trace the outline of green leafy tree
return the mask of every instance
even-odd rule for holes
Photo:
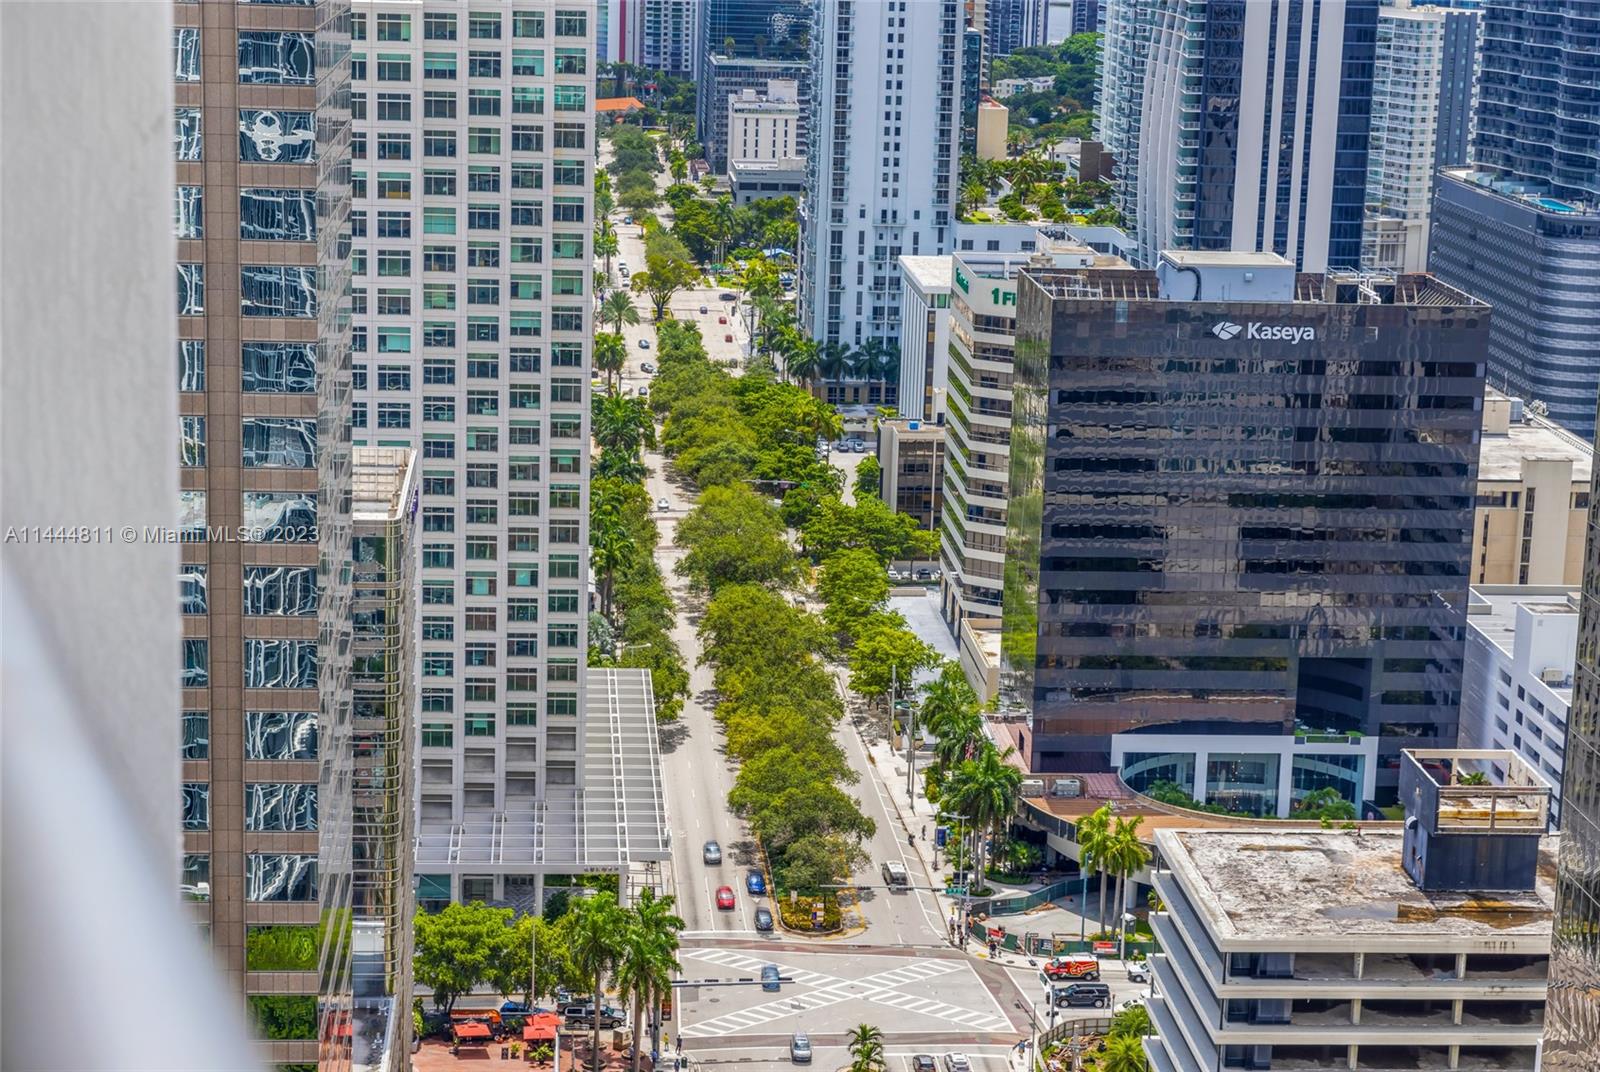
[[[1331,821],[1353,821],[1358,817],[1356,807],[1335,788],[1331,786],[1325,786],[1309,793],[1301,799],[1292,811],[1292,817],[1302,819],[1321,819]]]
[[[775,877],[783,889],[810,893],[847,879],[867,858],[858,844],[842,836],[825,834],[801,838],[790,844],[774,866]]]
[[[971,757],[984,738],[980,701],[957,660],[944,660],[937,676],[923,686],[920,710],[923,726],[937,738],[936,752],[941,766],[946,772],[963,760]]]
[[[824,602],[823,619],[836,634],[850,636],[863,622],[882,611],[887,601],[889,582],[883,564],[874,553],[863,549],[839,551],[823,562],[818,579],[818,593]]]
[[[577,900],[570,911],[573,917],[569,942],[573,963],[593,996],[593,1003],[597,1012],[603,1003],[603,984],[608,973],[612,971],[625,949],[627,914],[619,905],[614,893],[602,892],[593,896]],[[594,1072],[600,1072],[603,1063],[600,1045],[600,1017],[595,1015],[593,1030]]]
[[[892,561],[930,559],[938,553],[938,538],[936,533],[919,527],[915,518],[895,511],[875,497],[867,497],[850,506],[835,498],[822,499],[800,531],[803,548],[815,559],[824,560],[842,550],[862,549],[871,550],[885,567]]]
[[[415,981],[432,989],[434,1004],[447,1013],[459,997],[491,978],[505,952],[506,945],[512,932],[509,925],[513,913],[511,909],[490,908],[480,901],[465,905],[452,903],[436,913],[419,912],[416,917],[413,968]]]
[[[796,562],[786,540],[783,524],[777,510],[757,494],[739,485],[706,488],[698,504],[677,526],[676,543],[687,551],[676,569],[699,587],[714,593],[726,584],[790,584],[797,576]]]
[[[610,622],[613,615],[613,601],[617,573],[633,563],[636,548],[620,509],[615,504],[603,503],[591,511],[591,566],[598,576],[602,615]]]
[[[788,790],[807,787],[820,781],[836,784],[854,783],[859,777],[837,748],[797,748],[788,744],[780,744],[742,763],[728,797],[730,808],[740,815],[750,815]]]
[[[1131,1038],[1140,1039],[1153,1033],[1154,1029],[1148,1008],[1143,1004],[1133,1004],[1114,1014],[1108,1034],[1109,1038]]]
[[[875,456],[867,455],[857,466],[855,481],[855,490],[857,499],[871,497],[876,498],[880,497],[882,467]]]
[[[849,657],[849,688],[873,701],[887,694],[893,679],[903,689],[909,689],[916,670],[935,665],[938,653],[904,626],[887,625],[862,631]]]
[[[1149,1066],[1144,1050],[1142,1038],[1135,1036],[1116,1036],[1107,1038],[1105,1051],[1097,1055],[1097,1072],[1148,1072]]]

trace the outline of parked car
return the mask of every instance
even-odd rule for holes
[[[777,966],[772,964],[766,964],[761,970],[761,982],[763,991],[775,992],[781,990],[780,972]]]
[[[1105,1008],[1111,1003],[1111,992],[1108,984],[1097,982],[1079,982],[1060,987],[1055,991],[1054,1003],[1057,1008],[1084,1007]]]
[[[775,927],[771,911],[765,907],[758,907],[755,912],[755,929],[759,932],[770,932]]]
[[[646,399],[649,397],[649,388],[645,385],[640,385],[637,390],[637,398]]]
[[[945,1053],[944,1062],[946,1072],[972,1072],[972,1064],[970,1059],[965,1053],[957,1052]]]
[[[645,361],[640,364],[641,371],[647,374],[653,374],[656,370],[655,366],[650,361]]]
[[[664,497],[656,499],[656,509],[663,512],[670,511],[671,507],[670,501]]]
[[[630,215],[626,215],[623,219],[624,224],[632,225],[635,219]]]
[[[937,1072],[937,1063],[935,1057],[930,1054],[916,1054],[911,1059],[912,1072]]]
[[[543,1013],[551,1011],[542,1007],[530,1005],[526,1003],[508,1000],[502,1004],[499,1010],[503,1018],[512,1016],[525,1017],[538,1013]]]
[[[708,306],[702,304],[699,308],[699,313],[702,315],[706,315],[709,311]]]
[[[906,579],[904,574],[895,567],[891,566],[886,569],[886,575],[891,582],[898,582]]]
[[[729,322],[726,316],[719,316],[718,321],[719,325],[725,325]]]
[[[732,333],[723,335],[723,339],[725,343],[732,343],[734,340]]]
[[[724,885],[718,888],[716,892],[716,905],[719,910],[732,910],[735,906],[735,897],[731,886]]]
[[[866,445],[864,441],[858,439],[851,442],[851,450],[855,453],[865,453],[866,449]]]
[[[1136,962],[1129,965],[1127,969],[1127,976],[1130,982],[1148,983],[1149,979],[1148,968],[1146,962]]]
[[[791,1060],[795,1063],[810,1064],[812,1060],[812,1050],[808,1035],[797,1031],[791,1038],[790,1049]]]
[[[722,861],[722,853],[719,842],[713,840],[707,840],[703,846],[703,862],[708,865],[719,865]],[[665,508],[660,505],[667,502],[665,498],[658,500],[658,509]]]
[[[569,1026],[593,1027],[595,1018],[593,1002],[569,1004],[562,1012],[564,1022]],[[599,1015],[599,1025],[603,1030],[620,1026],[626,1023],[626,1015],[624,1011],[610,1006],[602,1006]]]
[[[719,294],[719,300],[724,301],[736,301],[738,296],[734,293],[729,291],[724,291]]]
[[[745,884],[748,892],[753,895],[763,895],[766,891],[766,885],[762,871],[753,869],[747,872]]]
[[[641,338],[638,342],[638,347],[643,350],[649,350],[651,347],[650,341],[645,338]]]

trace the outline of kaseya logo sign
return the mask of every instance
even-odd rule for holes
[[[1251,322],[1246,325],[1223,321],[1215,324],[1210,328],[1211,334],[1222,340],[1230,340],[1242,334],[1249,340],[1280,341],[1295,345],[1303,341],[1315,341],[1316,329],[1311,326],[1300,326],[1265,324],[1258,322]]]

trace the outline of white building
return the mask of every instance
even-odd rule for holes
[[[1366,175],[1362,167],[1370,123],[1365,108],[1341,105],[1366,99],[1372,47],[1365,4],[1333,0],[1306,8],[1297,0],[1266,0],[1238,5],[1192,3],[1188,0],[1149,0],[1150,38],[1143,65],[1136,161],[1126,157],[1126,134],[1106,129],[1107,147],[1119,159],[1114,177],[1134,203],[1133,220],[1141,265],[1153,265],[1160,251],[1190,249],[1277,252],[1308,273],[1359,263]],[[1105,84],[1108,92],[1141,80],[1135,43],[1129,42],[1133,55],[1120,55]]]
[[[509,898],[504,867],[459,865],[476,824],[531,822],[554,796],[579,784],[585,706],[583,666],[587,640],[588,446],[594,155],[592,2],[525,11],[500,2],[468,11],[453,3],[356,0],[353,38],[354,443],[418,450],[420,631],[418,845],[452,844],[448,853],[419,850],[417,870],[424,900]],[[542,834],[553,841],[572,838],[550,822]]]
[[[1541,771],[1556,786],[1552,809],[1558,819],[1569,710],[1572,703],[1577,643],[1579,588],[1560,586],[1477,585],[1470,590],[1467,639],[1459,733],[1460,747],[1510,750]]]
[[[1479,13],[1431,6],[1415,7],[1396,5],[1379,8],[1374,66],[1362,266],[1417,273],[1426,269],[1434,171],[1439,166],[1453,163],[1450,129],[1456,111],[1470,115],[1476,53],[1469,43],[1475,36]]]
[[[1019,93],[1042,92],[1051,90],[1054,86],[1055,80],[1052,75],[1027,78],[1011,78],[998,80],[993,84],[992,95],[997,99],[1006,99]]]
[[[631,5],[639,5],[639,20],[638,59],[634,63],[683,78],[693,77],[696,67],[697,28],[698,4],[695,0],[625,0]]]
[[[959,0],[818,0],[814,32],[811,112],[808,127],[807,190],[801,211],[800,322],[815,340],[857,347],[869,338],[899,338],[900,284],[897,263],[901,255],[931,255],[949,252],[956,195],[962,10]]]
[[[1105,28],[1101,38],[1101,59],[1095,134],[1112,160],[1113,182],[1113,202],[1131,229],[1137,217],[1138,157],[1143,114],[1144,78],[1150,42],[1152,6],[1147,0],[1102,0],[1100,6]]]
[[[948,256],[901,256],[899,260],[901,279],[901,311],[899,413],[903,418],[942,423],[946,393],[950,318],[949,310],[952,279],[952,258]]]
[[[1555,838],[1546,838],[1549,783],[1510,753],[1408,751],[1401,753],[1401,799],[1408,802],[1405,830],[1158,829],[1154,838],[1163,867],[1153,877],[1162,908],[1149,917],[1162,951],[1151,956],[1154,997],[1147,1003],[1155,1033],[1144,1038],[1151,1072],[1219,1072],[1223,1069],[1535,1070],[1543,1025],[1554,911]],[[1487,785],[1455,785],[1456,776],[1486,773]],[[1495,761],[1508,768],[1502,778],[1492,774]],[[1484,809],[1495,816],[1492,826],[1479,817]]]
[[[798,96],[798,82],[794,80],[773,80],[768,82],[765,94],[746,87],[728,98],[728,163],[798,161],[802,154],[799,140],[800,106]]]

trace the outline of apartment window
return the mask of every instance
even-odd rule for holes
[[[538,127],[515,125],[512,128],[512,142],[511,149],[515,152],[542,152],[544,147],[543,140],[543,129]]]
[[[376,196],[380,199],[411,199],[411,176],[407,173],[388,173],[380,172],[377,177]]]
[[[377,238],[402,239],[411,237],[411,216],[409,212],[381,211],[377,214]]]
[[[467,284],[467,304],[472,305],[499,305],[499,281],[494,279],[468,279]]]
[[[555,85],[554,90],[554,110],[558,112],[581,112],[585,110],[587,99],[587,91],[585,86],[563,85]]]
[[[311,33],[298,31],[240,31],[237,35],[238,80],[240,84],[312,85],[316,81],[314,40]]]
[[[206,463],[206,418],[202,416],[187,416],[180,416],[180,465],[186,467],[204,467]]]
[[[582,75],[586,74],[586,52],[583,48],[557,47],[555,51],[555,74]]]
[[[466,449],[470,451],[483,452],[494,452],[498,451],[499,432],[492,429],[468,429],[466,436]]]
[[[469,29],[469,38],[497,40],[501,38],[501,15],[497,13],[473,12],[468,15]]]
[[[429,40],[453,41],[457,39],[457,16],[452,13],[429,13],[424,15],[424,39]]]
[[[495,117],[501,115],[501,92],[497,89],[488,89],[474,88],[469,91],[469,115],[474,116]]]
[[[374,26],[375,31],[374,38],[379,41],[411,41],[411,29],[410,16],[406,14],[389,14],[379,13],[375,15]]]
[[[555,123],[553,147],[557,150],[575,150],[582,151],[586,149],[586,133],[584,128],[581,124],[561,123]]]
[[[430,158],[454,158],[457,152],[455,132],[451,131],[432,130],[424,132],[424,156]]]
[[[411,62],[408,54],[387,54],[379,53],[376,62],[377,81],[404,82],[411,80]]]
[[[473,50],[469,54],[469,77],[478,78],[500,78],[502,69],[502,55],[498,52]]]
[[[468,191],[474,193],[498,193],[501,189],[500,167],[493,165],[470,165],[468,169]]]
[[[558,186],[577,186],[581,187],[586,185],[585,166],[582,161],[558,160],[552,163],[552,184]]]
[[[425,246],[423,251],[425,272],[437,272],[452,273],[456,271],[456,249],[446,246]]]
[[[464,623],[467,632],[494,632],[497,628],[497,614],[495,609],[491,607],[473,607],[465,610]]]
[[[377,136],[377,159],[382,160],[411,160],[411,142],[410,135],[406,133],[388,132],[379,132]]]
[[[455,80],[457,76],[457,59],[455,53],[435,53],[425,52],[423,58],[424,80]]]
[[[496,128],[473,127],[468,130],[468,154],[485,155],[498,155],[501,150],[501,132]]]
[[[452,546],[448,544],[425,544],[422,553],[422,567],[429,568],[450,569],[454,567],[455,552]]]
[[[456,326],[451,322],[423,321],[423,348],[453,348],[456,344]]]
[[[467,225],[469,230],[498,230],[500,226],[500,206],[495,204],[471,204],[468,206]]]
[[[429,385],[448,385],[456,382],[454,361],[449,359],[429,358],[423,361],[423,383]]]
[[[543,39],[545,35],[545,12],[512,12],[513,37]]]
[[[556,37],[583,37],[587,35],[587,25],[586,12],[582,11],[562,10],[556,10],[554,17],[554,32]]]
[[[455,208],[443,206],[424,206],[424,234],[456,234]]]
[[[493,536],[476,536],[469,536],[466,542],[466,556],[469,561],[494,561],[497,557],[497,539]]]
[[[408,277],[411,273],[411,253],[407,250],[379,250],[377,256],[377,274],[381,277]]]
[[[424,95],[424,118],[453,119],[457,117],[457,97],[454,91],[426,91]]]
[[[423,748],[453,748],[453,729],[449,723],[428,723],[424,722],[421,727],[420,743]]]
[[[454,284],[430,282],[423,284],[423,309],[428,310],[454,310],[456,306],[456,290]]]
[[[498,243],[493,241],[469,241],[467,264],[469,268],[498,268],[500,264],[500,248]]]
[[[543,86],[513,86],[512,91],[512,114],[517,115],[544,115],[545,92]],[[513,75],[532,72],[519,72],[517,60],[513,61]],[[514,57],[522,54],[522,50],[516,50]]]
[[[376,117],[377,121],[400,122],[410,121],[412,114],[412,102],[410,94],[400,93],[383,93],[379,92],[376,101]]]

